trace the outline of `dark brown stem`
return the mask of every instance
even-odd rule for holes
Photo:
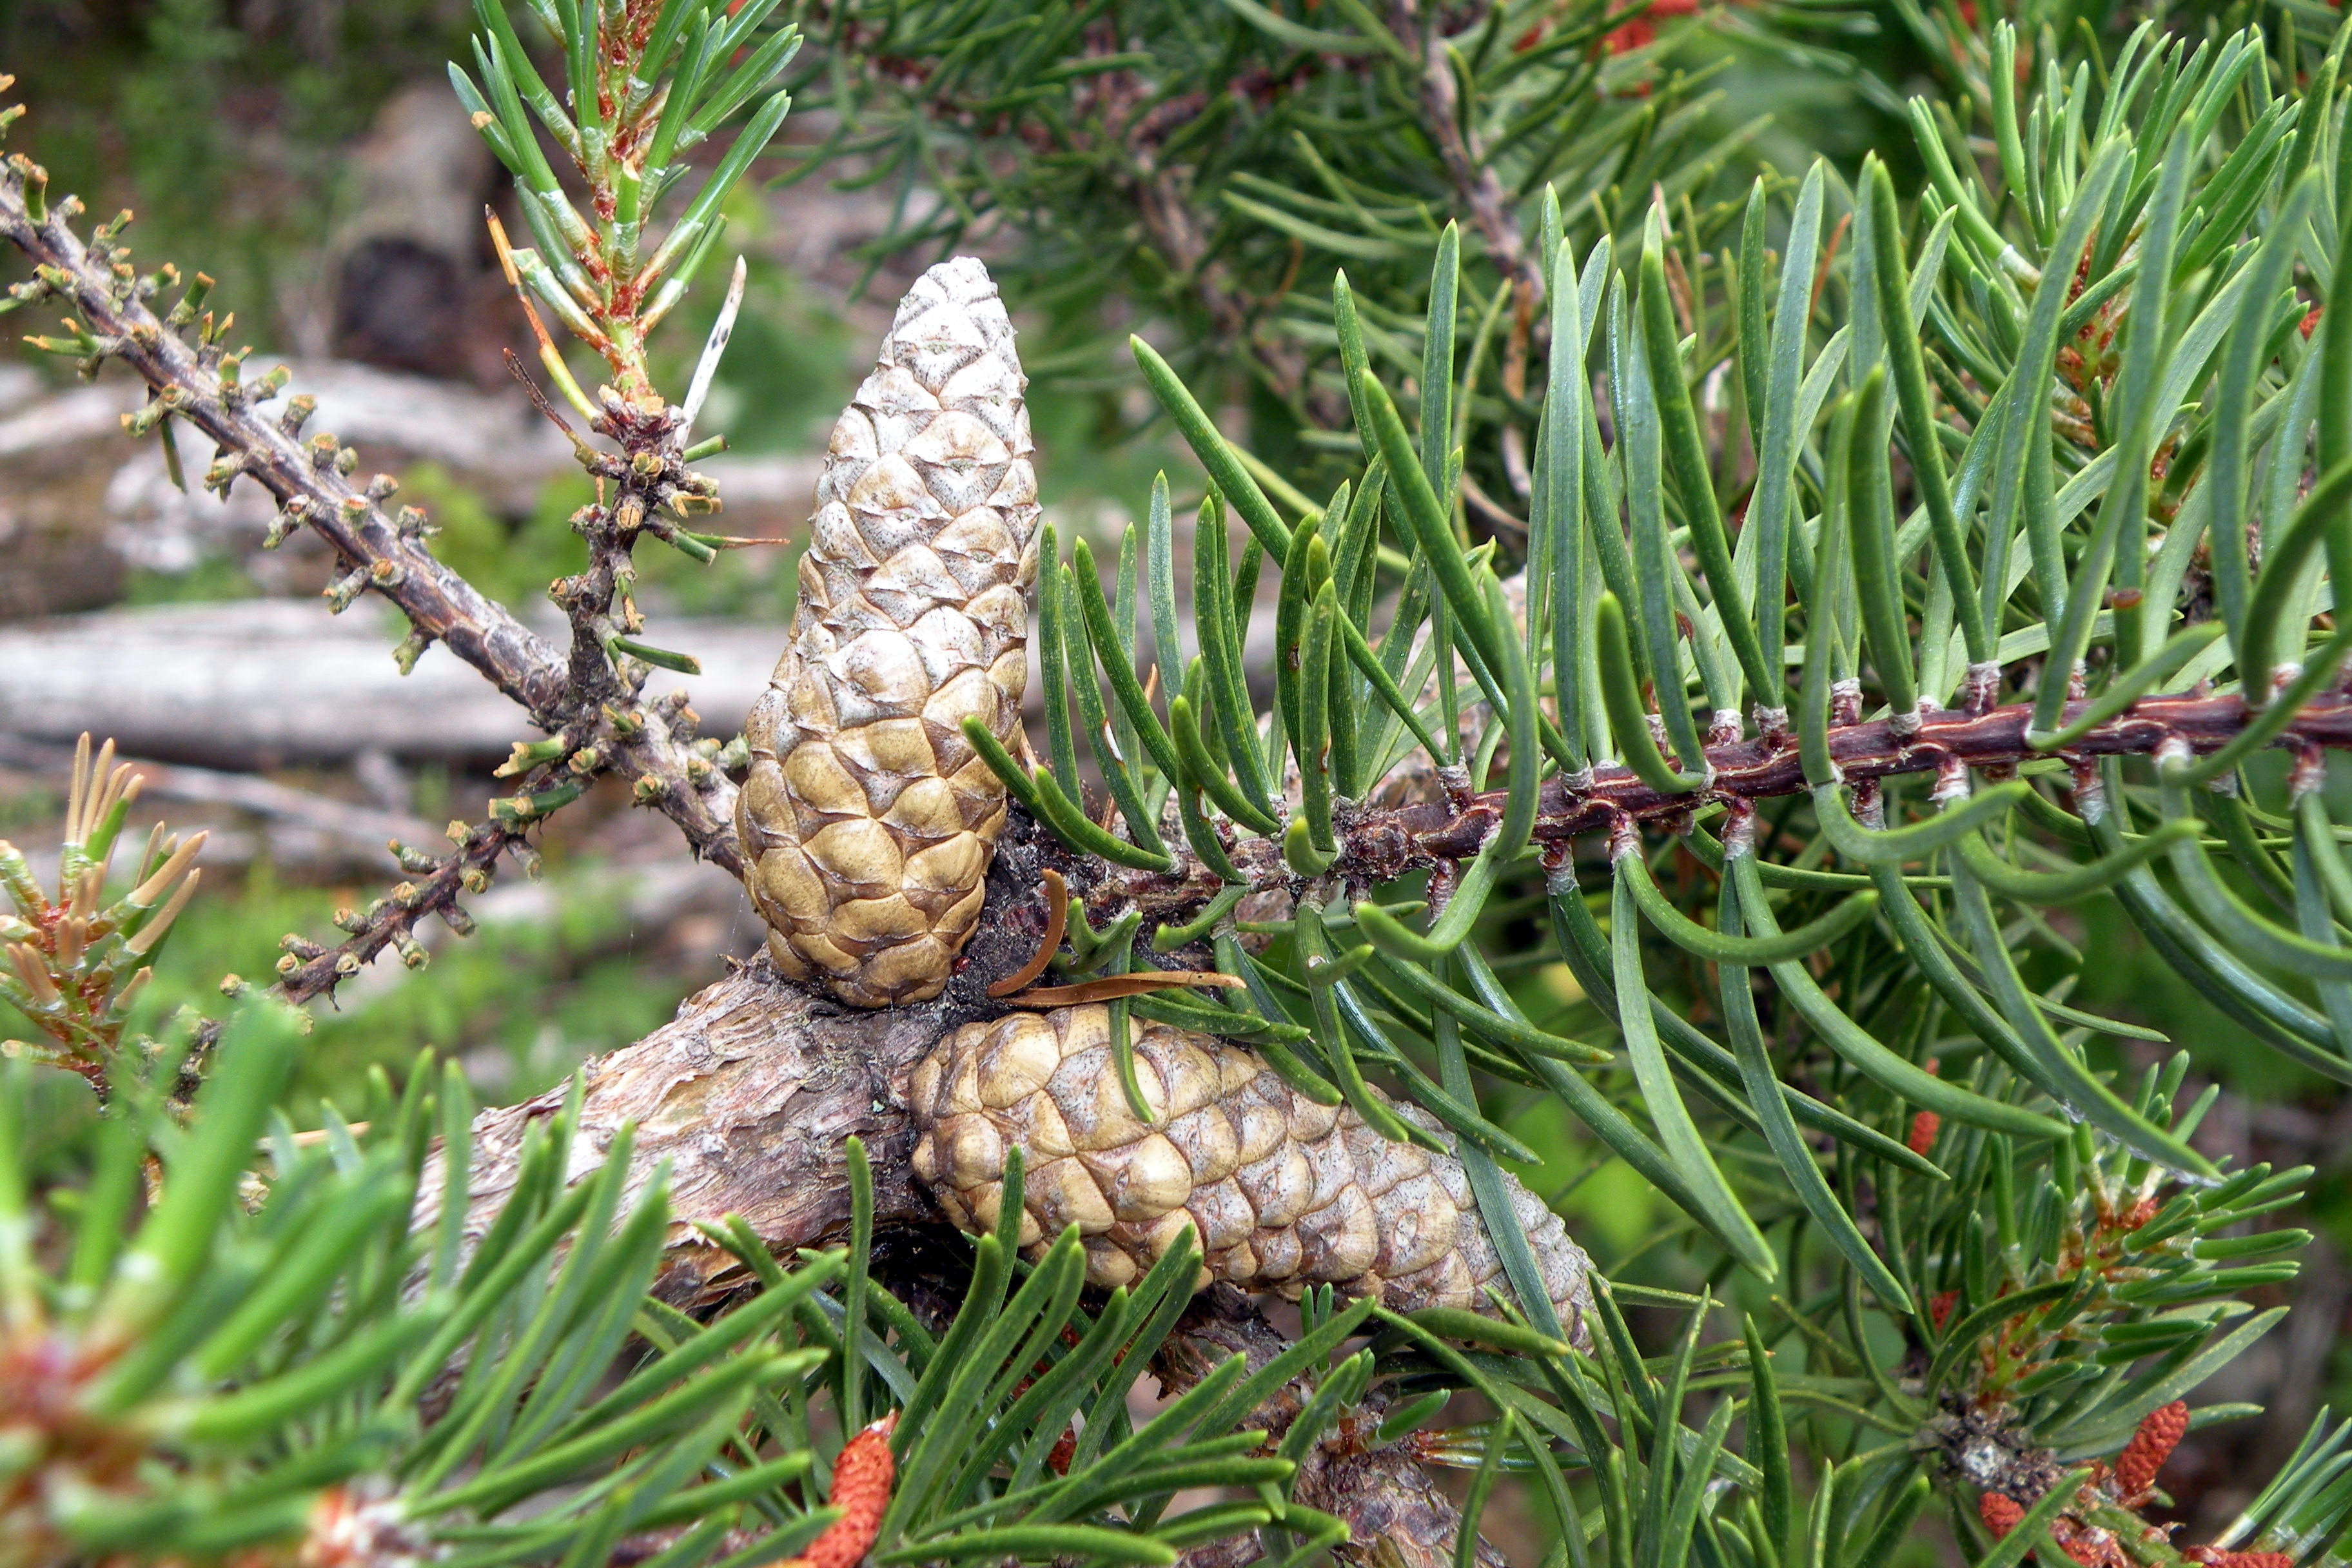
[[[491,822],[471,828],[455,853],[442,858],[434,870],[417,880],[399,883],[362,916],[363,923],[343,942],[324,950],[296,937],[287,938],[288,956],[280,961],[278,991],[297,1005],[328,994],[392,946],[413,966],[425,962],[421,946],[410,946],[415,928],[428,915],[439,916],[462,934],[471,929],[457,901],[461,894],[486,886],[499,856],[520,844],[520,832]]]
[[[1545,846],[1605,829],[1622,819],[1668,824],[1706,805],[1792,795],[1807,787],[1794,739],[1744,739],[1706,748],[1709,786],[1683,795],[1656,792],[1619,763],[1598,763],[1589,784],[1578,788],[1558,775],[1543,783],[1533,838]],[[2052,755],[2026,744],[2033,705],[2017,702],[1979,713],[1947,709],[1926,715],[1909,736],[1898,736],[1885,721],[1836,725],[1829,735],[1832,755],[1850,784],[1958,765],[1969,769],[2007,768]],[[1476,854],[1505,813],[1505,793],[1494,792],[1386,810],[1360,810],[1342,824],[1332,875],[1368,887],[1412,871],[1456,863]],[[2242,732],[2251,716],[2236,695],[2145,698],[2122,715],[2096,726],[2060,756],[2149,755],[2176,736],[2200,755],[2217,751]],[[1098,866],[1078,890],[1097,922],[1132,906],[1150,920],[1178,919],[1215,898],[1223,885],[1209,868],[1186,856],[1171,872],[1153,873]],[[2275,743],[2291,748],[2352,748],[2352,696],[2334,692],[2313,702],[2287,723]],[[1235,847],[1231,858],[1255,889],[1293,886],[1298,882],[1274,841],[1255,838]]]

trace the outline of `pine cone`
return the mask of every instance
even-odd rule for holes
[[[945,1036],[912,1073],[908,1097],[919,1132],[913,1166],[957,1226],[975,1233],[997,1223],[1007,1148],[1022,1148],[1025,1169],[1020,1243],[1034,1256],[1073,1222],[1085,1238],[1089,1281],[1110,1287],[1134,1279],[1194,1226],[1205,1261],[1202,1279],[1296,1296],[1307,1285],[1329,1281],[1349,1295],[1378,1294],[1391,1309],[1486,1307],[1485,1287],[1508,1288],[1458,1160],[1381,1137],[1351,1108],[1322,1106],[1296,1094],[1255,1053],[1217,1038],[1141,1019],[1132,1025],[1137,1077],[1156,1120],[1148,1127],[1131,1114],[1111,1055],[1108,1007],[1088,1005],[964,1026]],[[1588,1263],[1556,1215],[1514,1181],[1508,1189],[1561,1321],[1579,1343],[1587,1343]],[[1437,1131],[1419,1109],[1400,1104],[1398,1113]]]
[[[977,715],[1017,753],[1038,510],[1028,423],[1012,325],[982,264],[960,257],[927,270],[902,300],[876,366],[834,429],[819,488],[792,641],[745,724],[751,762],[736,816],[751,864],[745,878],[778,968],[793,978],[821,977],[843,1002],[887,1006],[936,996],[978,919],[995,838],[1005,818],[1005,790],[960,732],[963,718]]]

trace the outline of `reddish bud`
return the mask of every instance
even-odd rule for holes
[[[898,1418],[895,1411],[864,1428],[844,1447],[835,1463],[830,1502],[842,1510],[841,1515],[812,1542],[803,1555],[788,1562],[784,1568],[855,1568],[870,1552],[890,1498],[895,1473],[895,1458],[888,1441]]]
[[[2300,323],[2299,332],[2306,340],[2310,337],[2322,318],[2325,307],[2315,305]]]
[[[1930,1110],[1919,1110],[1913,1116],[1906,1143],[1911,1152],[1924,1157],[1928,1153],[1935,1142],[1940,1130],[1940,1116]]]
[[[2208,1568],[2293,1568],[2294,1558],[2292,1553],[2276,1552],[2231,1551],[2208,1546],[2192,1546],[2183,1550],[2182,1555],[2188,1561],[2204,1565]]]
[[[1952,1310],[1958,1296],[1958,1290],[1947,1290],[1933,1298],[1930,1303],[1931,1325],[1937,1331],[1940,1332]]]
[[[2024,1509],[2012,1499],[2000,1493],[1985,1492],[1979,1498],[1979,1511],[1982,1521],[1996,1540],[2005,1537],[2023,1517]]]
[[[2185,1402],[2177,1400],[2147,1414],[2115,1463],[2115,1477],[2118,1494],[2125,1498],[2136,1497],[2152,1488],[2158,1470],[2175,1449],[2188,1428],[2189,1411]]]

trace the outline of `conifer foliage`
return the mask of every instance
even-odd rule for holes
[[[2200,1543],[2154,1522],[2183,1436],[2250,1411],[2190,1399],[2281,1319],[2246,1293],[2291,1281],[2306,1234],[2270,1225],[2311,1173],[2216,1163],[2193,1141],[2216,1096],[2159,1031],[2071,1005],[2070,946],[2045,910],[2104,899],[2247,1037],[2335,1086],[2352,1084],[2352,832],[2327,777],[2352,731],[2333,579],[2352,574],[2352,180],[2336,41],[2140,26],[2120,39],[1943,17],[1965,95],[1907,105],[1922,188],[1876,157],[1725,186],[1665,77],[1641,100],[1608,10],[1492,5],[1462,34],[1419,6],[1234,1],[1129,41],[1117,7],[833,6],[532,0],[522,21],[486,0],[460,97],[515,181],[530,245],[497,244],[541,345],[534,392],[599,484],[556,648],[433,558],[429,521],[322,434],[275,375],[247,384],[201,278],[160,317],[113,221],[87,235],[22,154],[0,171],[0,234],[37,263],[2,304],[68,312],[37,347],[147,379],[132,435],[212,439],[211,486],[257,482],[340,554],[332,609],[373,590],[408,616],[404,667],[438,640],[502,687],[541,730],[507,766],[521,783],[441,855],[394,846],[404,878],[328,946],[292,935],[274,994],[232,981],[226,1019],[127,1032],[142,965],[194,904],[193,847],[156,837],[126,878],[110,870],[132,785],[104,752],[78,765],[54,895],[7,845],[5,995],[43,1036],[0,1069],[0,1563],[625,1563],[1475,1561],[1503,1476],[1573,1568],[1880,1568],[1934,1524],[1970,1564],[2269,1568],[2335,1559],[2352,1510],[2352,1430],[2325,1415],[2236,1522]],[[1009,321],[971,259],[926,276],[961,314],[894,337],[874,387],[988,305],[984,386],[909,374],[847,415],[775,711],[724,744],[643,681],[692,659],[642,641],[632,551],[647,535],[701,561],[739,542],[688,527],[717,500],[692,431],[740,301],[740,269],[681,402],[655,387],[645,342],[717,244],[723,204],[784,118],[788,69],[919,84],[841,139],[966,191],[1001,149],[968,136],[940,159],[940,113],[1033,115],[1162,73],[1168,94],[1271,58],[1282,110],[1252,129],[1322,184],[1218,165],[1239,259],[1182,261],[1210,314],[1270,254],[1284,272],[1198,356],[1254,354],[1310,431],[1290,475],[1225,434],[1162,352],[1135,339],[1139,374],[1196,461],[1115,544],[994,512],[1036,500]],[[763,980],[937,1024],[932,1049],[870,1104],[891,1137],[844,1147],[850,1220],[837,1245],[778,1258],[740,1217],[679,1237],[661,1163],[582,1135],[590,1072],[533,1121],[505,1191],[478,1189],[475,1110],[460,1075],[425,1062],[299,1132],[279,1108],[310,1000],[444,920],[604,771],[751,885],[785,944]],[[1605,1279],[1512,1171],[1540,1163],[1496,1108],[1548,1101],[1664,1198],[1678,1289]],[[911,1175],[936,1193],[958,1300],[876,1243],[877,1192]],[[1034,214],[1101,163],[1027,142],[1003,210]],[[731,1253],[740,1289],[689,1313],[663,1290],[687,1243]],[[903,715],[854,649],[868,636],[940,657]],[[89,1130],[61,1143],[37,1124],[61,1067],[99,1092]],[[1044,669],[1041,755],[1012,716],[1024,637]],[[1283,1337],[1211,1280],[1289,1293],[1299,1329]],[[883,846],[849,871],[817,852],[832,815]],[[603,359],[609,384],[583,388],[541,311]],[[1540,1013],[1528,971],[1556,963],[1579,999]],[[881,420],[916,479],[877,497]],[[1173,221],[1133,166],[1104,198]],[[971,937],[982,896],[1035,955]],[[898,802],[956,777],[935,833]],[[1409,213],[1378,179],[1440,169]],[[953,876],[910,879],[932,837],[955,847]],[[990,685],[985,710],[930,709],[960,682]],[[800,900],[801,844],[832,883]],[[1013,491],[961,490],[1020,459]],[[1629,1306],[1677,1325],[1645,1345]],[[1176,491],[1203,496],[1181,549]],[[1469,1472],[1457,1506],[1428,1467]]]

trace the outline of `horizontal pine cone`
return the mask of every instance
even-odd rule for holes
[[[975,1234],[997,1225],[1008,1149],[1023,1150],[1024,1172],[1020,1241],[1034,1258],[1072,1223],[1085,1239],[1089,1281],[1108,1288],[1134,1279],[1194,1227],[1205,1259],[1202,1279],[1294,1295],[1327,1281],[1349,1295],[1376,1295],[1396,1310],[1438,1306],[1486,1310],[1486,1288],[1510,1290],[1458,1159],[1381,1137],[1351,1108],[1322,1106],[1297,1094],[1253,1051],[1217,1038],[1141,1019],[1132,1023],[1136,1073],[1154,1122],[1137,1121],[1118,1081],[1105,1005],[1082,1005],[964,1026],[948,1034],[912,1071],[908,1099],[919,1133],[913,1167],[956,1225]],[[1507,1175],[1507,1189],[1562,1325],[1585,1343],[1589,1262],[1555,1214]],[[1398,1105],[1399,1114],[1439,1131],[1417,1107]]]
[[[873,1007],[936,996],[978,919],[995,838],[1004,824],[1006,791],[962,735],[962,720],[976,716],[1017,754],[1038,511],[1030,434],[1012,324],[982,264],[961,257],[929,268],[902,300],[874,370],[834,428],[819,487],[792,641],[745,723],[751,763],[736,808],[750,895],[771,931],[769,952],[785,975],[822,980],[845,1003]]]

